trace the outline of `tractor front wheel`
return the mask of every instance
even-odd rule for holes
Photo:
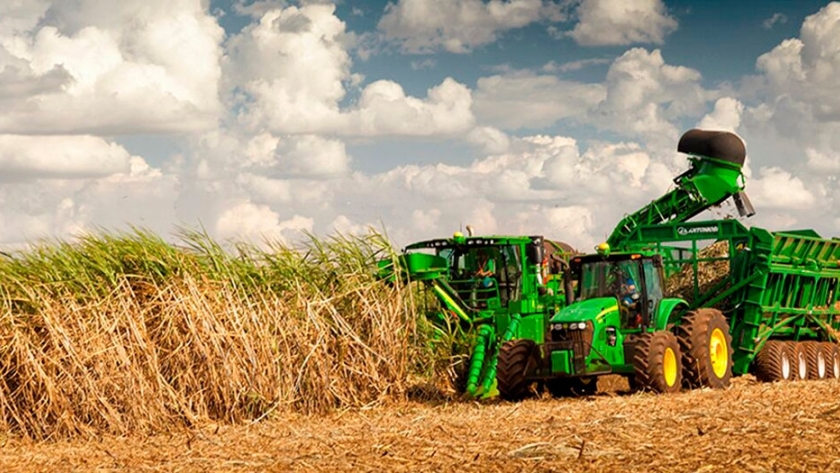
[[[644,390],[649,390],[660,393],[679,392],[681,385],[682,371],[680,349],[677,338],[672,333],[661,331],[642,334],[638,339],[633,350],[634,378],[632,385],[637,389]]]
[[[499,350],[496,376],[499,393],[502,398],[509,401],[517,401],[527,397],[532,382],[529,378],[535,370],[539,363],[537,346],[533,340],[522,339],[505,342]]]
[[[683,378],[688,388],[701,387],[724,388],[729,386],[732,375],[732,349],[728,323],[723,315],[719,310],[706,308],[689,312],[682,320],[679,326],[675,329],[682,353]]]
[[[756,356],[754,373],[757,379],[764,382],[772,382],[788,380],[791,378],[793,370],[792,361],[792,354],[788,346],[783,342],[775,340],[769,340]]]

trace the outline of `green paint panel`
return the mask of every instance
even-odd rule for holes
[[[572,356],[570,351],[564,350],[558,350],[551,352],[551,368],[552,374],[562,374],[569,375],[573,374],[572,364],[571,362]]]

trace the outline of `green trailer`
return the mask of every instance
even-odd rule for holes
[[[637,227],[626,241],[627,247],[650,251],[663,255],[665,274],[689,273],[691,284],[687,309],[714,308],[724,313],[731,328],[733,372],[738,375],[754,372],[759,379],[767,381],[796,378],[840,377],[840,365],[836,345],[840,328],[840,239],[823,239],[813,230],[772,232],[756,227],[748,228],[733,220],[722,220]],[[710,281],[701,282],[702,266],[716,264],[726,269],[725,273]],[[701,245],[710,241],[722,246],[723,255],[702,257]]]
[[[733,375],[754,372],[759,379],[769,381],[802,377],[819,378],[840,376],[840,356],[837,349],[838,309],[839,241],[820,238],[814,231],[773,232],[746,227],[735,219],[689,222],[694,216],[731,198],[742,218],[755,213],[745,193],[741,170],[747,153],[741,139],[731,133],[691,130],[682,136],[677,150],[689,154],[690,168],[674,180],[676,188],[621,221],[595,254],[572,257],[567,274],[567,305],[548,320],[545,339],[523,337],[505,342],[499,350],[497,374],[499,394],[508,399],[520,399],[537,380],[556,395],[593,392],[599,375],[624,374],[633,388],[669,393],[690,386],[726,387]],[[666,282],[677,274],[689,278],[689,294],[670,294]],[[721,276],[712,281],[702,280],[702,268],[708,265],[726,265]],[[727,247],[722,256],[707,257],[702,250],[706,244],[716,242]]]

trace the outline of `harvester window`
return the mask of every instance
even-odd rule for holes
[[[507,245],[500,248],[500,252],[501,260],[498,275],[498,279],[500,290],[500,296],[502,305],[506,305],[509,300],[516,300],[520,298],[521,280],[521,271],[522,263],[517,246],[513,245]]]

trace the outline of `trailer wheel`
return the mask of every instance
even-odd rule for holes
[[[764,382],[772,382],[788,380],[792,377],[792,354],[788,346],[783,342],[775,340],[769,340],[756,356],[754,373],[757,379]]]
[[[816,380],[825,379],[827,372],[826,354],[822,343],[813,341],[802,342],[803,351],[804,349],[807,365],[807,379]]]
[[[790,356],[791,364],[792,368],[789,380],[794,381],[807,379],[807,358],[802,344],[798,342],[786,342],[791,355]]]
[[[506,342],[500,348],[498,357],[497,370],[497,385],[501,398],[510,401],[517,401],[526,397],[529,393],[529,389],[532,383],[528,378],[534,371],[538,364],[536,343],[532,340],[520,339]]]
[[[546,387],[550,394],[554,397],[585,396],[597,394],[597,377],[583,377],[581,378],[557,378],[546,381]]]
[[[688,388],[700,387],[723,388],[729,386],[732,375],[732,353],[731,338],[729,326],[724,316],[719,310],[705,308],[689,312],[675,329],[682,353],[683,380]]]
[[[837,344],[829,342],[821,342],[826,359],[827,367],[826,377],[832,379],[840,379],[840,349]]]
[[[682,368],[679,343],[676,337],[670,332],[662,331],[642,334],[638,339],[633,350],[634,380],[634,388],[642,390],[649,390],[660,393],[679,392],[681,385]]]

